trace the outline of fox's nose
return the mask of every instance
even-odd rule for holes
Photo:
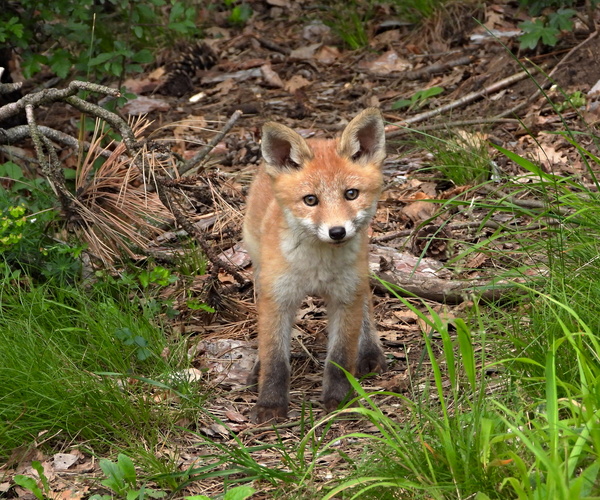
[[[329,229],[329,237],[333,240],[338,241],[343,239],[346,235],[346,229],[342,226],[334,226]]]

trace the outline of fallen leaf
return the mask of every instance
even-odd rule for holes
[[[234,422],[241,423],[247,422],[249,420],[245,417],[241,413],[230,410],[229,410],[225,412],[225,416],[230,420]]]
[[[122,109],[123,113],[133,116],[137,116],[147,114],[153,111],[167,112],[170,108],[170,104],[166,101],[159,99],[151,98],[144,96],[138,96],[136,99],[130,100],[124,105]]]
[[[399,57],[395,51],[388,51],[383,54],[374,60],[363,62],[359,65],[360,68],[367,70],[375,74],[384,75],[394,72],[405,71],[412,68],[412,64],[407,60]]]
[[[154,91],[157,87],[159,83],[156,79],[146,78],[148,79],[128,79],[123,82],[123,86],[130,92],[137,94],[141,94],[150,92]]]
[[[402,310],[400,311],[393,311],[393,315],[400,321],[404,322],[405,323],[414,323],[418,320],[418,315],[412,311],[410,310]]]
[[[313,59],[315,54],[317,50],[323,44],[319,43],[315,43],[307,46],[301,47],[292,51],[290,54],[290,59],[300,60],[304,60]]]
[[[336,47],[332,46],[323,46],[319,50],[315,56],[315,59],[319,62],[323,64],[331,64],[337,60],[340,56],[340,51]]]
[[[283,88],[284,84],[279,75],[272,68],[270,64],[265,64],[260,67],[265,83],[272,87]]]
[[[405,206],[402,210],[403,213],[415,223],[419,223],[420,222],[431,218],[435,212],[436,206],[435,204],[425,201],[416,201]]]
[[[58,453],[53,456],[53,462],[55,470],[60,471],[68,470],[72,466],[78,462],[79,458],[77,455],[71,454],[62,453]]]
[[[311,84],[312,83],[301,75],[294,75],[288,81],[285,85],[285,88],[288,92],[293,93],[297,90]]]
[[[85,497],[89,496],[89,487],[85,486],[78,490],[74,490],[70,489],[64,490],[55,495],[54,494],[52,498],[63,500],[79,500]]]
[[[331,28],[320,21],[314,21],[303,27],[302,33],[302,37],[307,40],[314,43],[320,42],[331,33]]]

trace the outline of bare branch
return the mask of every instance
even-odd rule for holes
[[[34,108],[44,104],[48,104],[59,101],[63,101],[67,98],[74,95],[81,90],[86,90],[116,97],[121,95],[117,89],[82,81],[73,81],[64,89],[45,89],[25,96],[13,103],[0,107],[0,122],[17,114],[28,106],[30,106]],[[0,84],[1,88],[8,84]]]
[[[44,174],[58,198],[63,209],[67,214],[71,214],[71,206],[73,197],[66,187],[64,175],[61,165],[55,150],[50,141],[44,136],[39,133],[33,111],[33,105],[26,105],[25,110],[31,136],[37,156]],[[46,148],[51,161],[49,162],[44,152],[44,145]]]
[[[218,256],[211,246],[207,244],[204,234],[193,225],[186,217],[183,212],[169,193],[169,189],[177,185],[176,181],[162,177],[156,177],[156,184],[157,192],[161,201],[171,212],[180,226],[189,234],[194,236],[206,256],[218,271],[219,267],[224,269],[238,282],[240,286],[248,285],[248,281],[237,271],[236,266],[225,261]]]
[[[65,133],[46,126],[38,126],[37,129],[41,134],[53,141],[78,150],[82,145],[85,150],[89,150],[91,146],[88,141],[81,141]],[[8,129],[0,130],[0,145],[12,145],[30,136],[30,128],[26,125],[20,125]],[[98,155],[105,157],[109,157],[112,153],[108,150],[99,150]]]
[[[530,71],[522,71],[489,85],[478,91],[469,93],[458,99],[445,105],[426,112],[421,113],[410,117],[400,122],[394,123],[386,126],[386,137],[392,137],[396,131],[410,124],[420,122],[448,111],[468,104],[489,94],[491,94],[510,86],[519,81],[531,75]]]
[[[183,165],[179,170],[180,176],[191,170],[197,168],[204,159],[229,131],[244,112],[240,110],[236,110],[231,116],[222,129],[215,137],[192,158]]]
[[[75,96],[67,96],[64,100],[77,109],[87,114],[101,118],[108,123],[115,129],[119,131],[130,154],[134,154],[137,149],[139,149],[139,145],[134,135],[126,121],[116,114],[101,107],[95,104],[87,102],[80,98]]]

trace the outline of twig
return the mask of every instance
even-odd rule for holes
[[[22,82],[16,82],[14,83],[1,83],[0,86],[0,95],[2,94],[6,94],[19,90],[22,86]],[[1,67],[0,68],[0,80],[4,72],[5,68]]]
[[[282,46],[270,40],[265,39],[254,34],[250,35],[255,39],[262,45],[266,48],[285,55],[289,55],[293,51],[287,47]]]
[[[587,38],[571,49],[566,54],[547,75],[548,80],[542,84],[524,101],[496,116],[496,118],[502,118],[508,116],[514,115],[524,107],[539,97],[543,90],[551,86],[552,84],[552,78],[561,66],[566,63],[570,57],[582,47],[591,41],[598,35],[598,31],[593,31]]]
[[[190,235],[194,236],[206,256],[216,268],[223,268],[238,282],[241,287],[246,286],[248,282],[237,270],[235,266],[223,260],[216,253],[211,246],[207,244],[203,233],[196,228],[185,216],[168,192],[170,188],[177,184],[171,180],[163,177],[156,176],[156,188],[160,199],[164,206],[168,208],[174,216],[177,223]]]
[[[298,420],[294,420],[283,422],[274,422],[271,424],[261,426],[247,427],[239,432],[237,436],[241,436],[251,434],[256,434],[264,432],[271,432],[276,429],[282,429],[295,427],[301,425],[301,419],[296,419]]]
[[[25,111],[30,133],[38,159],[41,165],[42,171],[58,198],[63,210],[67,215],[71,214],[71,206],[73,201],[73,197],[66,187],[64,175],[56,152],[48,139],[39,133],[33,111],[33,105],[25,105]],[[48,161],[44,152],[44,145],[50,158],[50,162]]]
[[[129,153],[133,155],[138,150],[140,146],[127,122],[115,113],[112,112],[95,104],[86,101],[76,96],[68,96],[63,100],[77,109],[87,114],[98,117],[110,124],[114,129],[118,130]]]
[[[121,95],[119,90],[104,86],[88,82],[78,81],[73,81],[64,89],[45,89],[41,91],[26,95],[17,101],[0,107],[0,122],[17,114],[27,106],[37,107],[43,104],[49,104],[58,101],[63,101],[70,96],[73,96],[81,90],[86,90],[116,97]],[[0,84],[1,88],[8,84]]]
[[[84,149],[88,150],[91,146],[88,141],[81,141],[65,133],[46,126],[38,126],[37,129],[41,134],[54,141],[60,143],[78,150],[81,145]],[[4,144],[9,145],[13,144],[27,137],[30,137],[30,128],[26,125],[21,125],[0,131],[0,145]],[[97,154],[104,157],[109,157],[112,153],[110,150],[102,149]]]
[[[383,79],[387,80],[391,79],[400,81],[405,79],[408,80],[416,80],[426,76],[438,73],[442,73],[448,69],[469,64],[474,60],[474,56],[464,56],[457,59],[445,62],[438,62],[416,70],[405,71],[398,73],[399,72],[394,72],[388,75],[377,75],[377,79]]]
[[[430,118],[459,107],[464,106],[486,95],[494,93],[511,85],[529,76],[530,72],[526,71],[522,71],[490,85],[478,91],[470,93],[452,102],[440,107],[408,118],[400,122],[385,126],[387,136],[389,137],[391,133],[410,124],[419,122]]]
[[[498,123],[513,124],[519,124],[521,120],[510,118],[491,117],[493,118],[484,118],[451,122],[433,124],[415,128],[405,128],[392,131],[386,134],[386,138],[390,138],[412,133],[419,133],[442,129],[450,129],[458,127],[464,127],[476,125],[494,124]]]
[[[229,119],[218,134],[192,158],[185,163],[179,170],[179,174],[182,175],[193,169],[197,168],[204,159],[229,131],[244,112],[240,110],[236,110]]]

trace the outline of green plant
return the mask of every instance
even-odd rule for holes
[[[585,95],[580,91],[576,91],[571,94],[565,96],[565,100],[561,103],[556,106],[557,111],[560,113],[570,109],[578,109],[585,105],[587,100]]]
[[[5,214],[0,215],[0,253],[1,253],[17,244],[22,239],[23,233],[23,228],[27,220],[25,216],[25,209],[22,205],[15,207],[9,207]]]
[[[0,277],[0,359],[0,457],[7,457],[15,447],[34,441],[40,431],[49,431],[70,440],[76,436],[86,441],[89,447],[99,449],[108,444],[126,446],[134,449],[144,443],[160,442],[161,434],[181,416],[198,411],[198,401],[204,396],[197,390],[186,389],[186,380],[172,374],[188,364],[187,358],[181,351],[185,346],[171,345],[168,359],[163,353],[167,344],[163,331],[152,324],[152,319],[139,314],[139,307],[125,295],[114,297],[98,286],[86,289],[64,286],[59,287],[54,283],[21,285],[21,281]],[[160,380],[175,380],[188,395],[173,407],[151,404],[153,392],[176,389],[159,384]],[[128,332],[123,338],[133,340],[130,344],[118,339],[120,332]],[[138,338],[145,339],[142,346],[134,340]]]
[[[247,486],[239,486],[229,490],[223,495],[222,500],[244,500],[252,496],[256,491],[254,488]],[[211,500],[210,497],[203,495],[195,495],[193,496],[183,497],[187,500]]]
[[[141,270],[138,277],[140,283],[145,290],[150,284],[158,285],[164,287],[177,281],[178,277],[174,275],[167,269],[161,266],[156,266],[149,270]]]
[[[430,135],[424,135],[423,139],[419,141],[432,156],[431,163],[432,168],[438,171],[446,178],[458,186],[463,186],[471,184],[478,184],[486,181],[490,177],[492,161],[488,152],[486,143],[479,134],[462,131],[444,133],[437,137]]]
[[[440,87],[430,87],[430,88],[418,91],[409,99],[405,99],[396,101],[392,104],[392,109],[397,109],[408,108],[408,110],[418,109],[424,106],[428,99],[444,92],[444,88]]]
[[[81,272],[81,264],[79,257],[85,247],[80,245],[70,245],[56,241],[46,235],[47,228],[56,218],[56,212],[51,209],[42,210],[31,214],[31,208],[39,208],[49,201],[44,190],[36,190],[40,197],[22,197],[23,204],[15,207],[11,205],[12,193],[0,189],[0,210],[3,215],[0,218],[0,253],[3,259],[3,265],[14,271],[19,270],[35,280],[42,281],[52,280],[62,284],[75,281]]]
[[[182,0],[152,0],[144,2],[137,0],[114,0],[107,2],[59,0],[51,4],[40,0],[24,0],[17,3],[10,3],[0,13],[0,41],[18,50],[22,57],[22,66],[25,76],[29,77],[41,70],[42,66],[47,65],[59,77],[66,78],[73,70],[80,74],[97,77],[108,75],[120,77],[127,73],[141,71],[141,66],[153,60],[152,51],[148,49],[158,43],[165,43],[175,36],[193,36],[199,33],[195,23],[196,9]]]
[[[145,486],[139,487],[137,475],[135,468],[131,459],[126,454],[119,454],[116,463],[106,459],[100,459],[100,466],[107,478],[100,483],[112,491],[119,498],[124,498],[128,500],[132,500],[148,498],[162,498],[166,496],[166,492],[146,487]],[[92,495],[89,500],[111,500],[113,495]]]
[[[228,22],[232,25],[237,26],[241,26],[247,23],[247,21],[252,17],[253,11],[249,4],[243,2],[238,5],[233,5],[238,2],[235,0],[224,0],[224,3],[227,8],[231,8],[231,11],[228,17]]]
[[[555,12],[551,12],[547,17],[524,21],[518,25],[524,32],[520,37],[520,49],[535,49],[540,41],[545,45],[553,47],[558,41],[558,37],[561,31],[572,31],[573,27],[572,20],[576,13],[574,9],[566,9],[562,8]]]
[[[28,490],[39,500],[45,500],[49,495],[50,491],[49,482],[47,476],[45,475],[43,467],[39,461],[32,461],[32,467],[38,474],[42,487],[41,489],[36,479],[23,475],[14,475],[14,483]]]
[[[369,38],[366,23],[373,17],[373,7],[371,2],[359,2],[355,0],[348,2],[338,2],[340,1],[329,2],[333,4],[323,8],[323,22],[333,30],[351,50],[356,50],[367,46],[369,42]]]
[[[405,21],[412,23],[417,23],[425,19],[432,17],[446,2],[446,0],[389,0],[385,2],[392,6],[396,15]]]

